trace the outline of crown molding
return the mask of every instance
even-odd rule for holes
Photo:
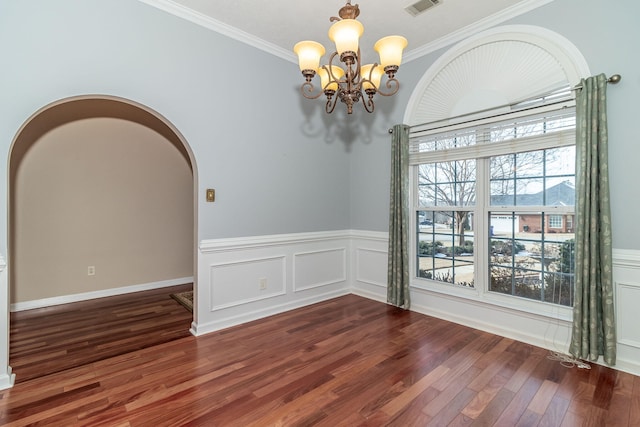
[[[459,42],[479,32],[483,31],[549,3],[555,0],[525,0],[519,3],[471,24],[447,35],[439,38],[427,44],[413,50],[407,52],[402,58],[405,63]]]
[[[211,30],[269,53],[291,62],[298,63],[294,53],[284,49],[276,45],[203,14],[176,3],[170,0],[137,0],[141,2],[198,25]]]
[[[297,58],[293,53],[276,45],[210,17],[169,0],[137,0],[143,3],[159,9],[186,20],[279,57],[286,60],[297,64]],[[408,62],[460,41],[476,33],[487,29],[513,18],[554,1],[555,0],[524,0],[519,3],[440,38],[418,48],[409,51],[404,55],[403,62]]]

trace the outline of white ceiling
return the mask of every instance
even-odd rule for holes
[[[250,44],[288,60],[296,62],[292,49],[296,42],[303,40],[314,40],[323,44],[329,53],[333,50],[327,32],[331,24],[329,17],[338,15],[339,9],[345,5],[346,0],[233,0],[229,1],[211,0],[139,0],[143,2]],[[439,4],[413,18],[404,8],[418,0],[353,0],[352,4],[359,4],[360,12],[358,19],[365,26],[365,32],[361,40],[361,50],[365,60],[373,54],[372,46],[379,38],[393,34],[404,35],[410,43],[405,51],[405,60],[411,60],[462,39],[478,31],[498,24],[554,0],[441,0]]]

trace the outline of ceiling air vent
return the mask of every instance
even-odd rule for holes
[[[434,6],[440,4],[443,0],[420,0],[404,8],[406,11],[413,16],[416,16],[424,12]]]

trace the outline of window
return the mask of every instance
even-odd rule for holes
[[[573,221],[575,198],[575,112],[569,99],[555,106],[517,112],[498,120],[484,119],[434,130],[412,132],[410,154],[413,185],[412,201],[415,212],[415,276],[417,285],[449,286],[453,289],[471,289],[490,298],[516,298],[532,302],[571,306],[573,301],[574,249]]]
[[[563,225],[563,217],[560,215],[549,215],[549,228],[560,229],[562,229]]]

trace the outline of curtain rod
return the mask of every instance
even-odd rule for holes
[[[620,82],[621,80],[621,75],[619,74],[614,74],[607,79],[607,83],[616,84]],[[582,84],[578,84],[571,89],[574,90],[578,90],[582,89]]]
[[[559,92],[559,89],[550,93],[536,96],[510,104],[498,106],[486,109],[476,111],[452,117],[437,120],[412,126],[410,127],[424,126],[433,123],[437,123],[445,120],[449,120],[453,119],[460,118],[471,115],[476,115],[480,113],[489,111],[500,108],[511,107],[528,101],[547,96],[552,95]],[[607,79],[607,83],[615,84],[619,83],[621,79],[621,74],[614,74]],[[582,89],[582,84],[579,84],[570,89],[573,91]],[[392,134],[393,133],[393,129],[389,128],[387,133]]]

